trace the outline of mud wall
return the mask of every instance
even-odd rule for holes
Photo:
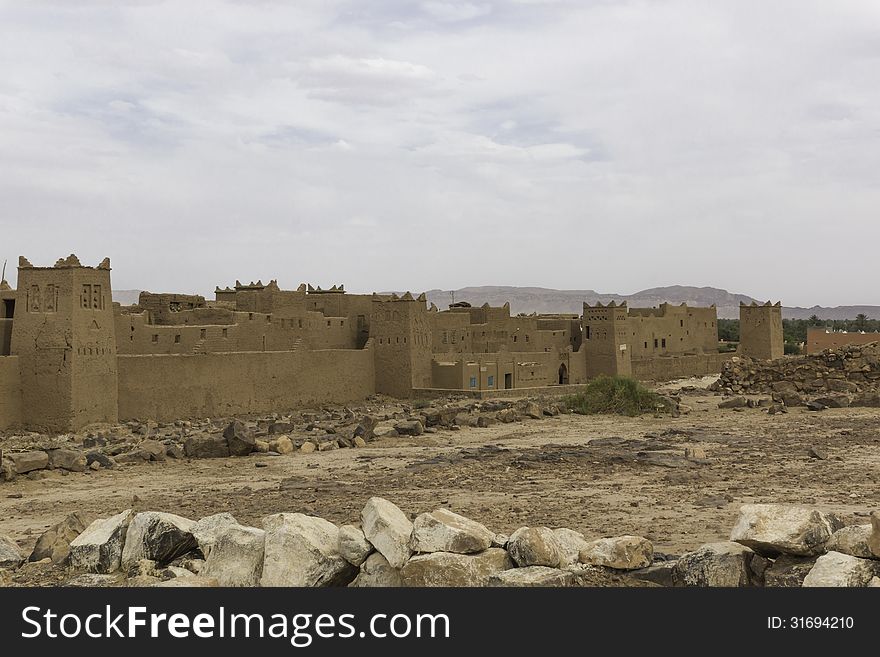
[[[636,359],[632,361],[632,374],[633,378],[644,381],[666,381],[681,378],[719,374],[724,363],[736,355],[736,353],[727,353],[707,354],[661,357],[640,360]]]
[[[176,418],[222,416],[245,413],[260,413],[285,410],[299,406],[360,400],[376,392],[372,349],[358,350],[333,350],[282,352],[246,352],[191,355],[122,355],[118,357],[119,381],[119,419],[147,418],[168,421]]]
[[[17,425],[21,423],[21,383],[18,357],[13,356],[1,356],[0,361],[0,430]]]

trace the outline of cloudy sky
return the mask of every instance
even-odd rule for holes
[[[205,293],[218,284],[274,278],[286,289],[305,281],[360,291],[511,284],[626,293],[664,284],[710,285],[794,305],[880,303],[877,267],[880,219],[880,4],[875,0],[644,0],[307,0],[271,1],[0,0],[0,259],[9,258],[13,283],[18,254],[45,265],[72,251],[88,264],[112,257],[115,287]]]

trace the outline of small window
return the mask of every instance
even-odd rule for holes
[[[662,339],[662,348],[666,348],[666,338]]]
[[[331,325],[331,320],[327,320],[327,326],[330,327]]]
[[[487,382],[489,387],[494,387],[494,376],[489,374]]]
[[[200,332],[200,338],[202,339],[206,339],[207,335],[206,329],[201,329]]]
[[[525,342],[530,342],[530,338],[528,334],[526,334],[525,337]]]
[[[153,334],[152,337],[152,342],[154,343],[158,343],[159,341],[159,335],[157,334]]]
[[[658,348],[658,339],[654,339],[654,347],[655,349]]]
[[[222,330],[222,336],[224,339],[228,338],[228,329],[224,328]]]
[[[249,317],[248,318],[249,320],[253,320],[254,319],[254,315],[253,313],[249,313]]]
[[[476,388],[477,384],[477,378],[475,377],[470,377],[470,387],[472,388]]]
[[[181,336],[180,334],[176,334],[174,340],[175,344],[180,343],[181,341]]]
[[[683,320],[680,320],[680,327],[683,327],[684,325],[684,324]]]
[[[298,328],[302,329],[303,328],[303,324],[302,319],[299,319],[298,322]]]
[[[646,349],[648,348],[648,344],[647,340],[644,344],[644,348]]]
[[[517,341],[517,337],[519,336],[515,335],[513,337],[513,342],[516,343]]]

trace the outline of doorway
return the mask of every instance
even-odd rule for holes
[[[559,367],[558,374],[558,381],[559,385],[564,385],[569,383],[568,371],[566,366],[563,362]]]
[[[507,389],[512,389],[512,373],[506,373],[504,376],[504,388]]]
[[[12,319],[14,316],[15,299],[3,299],[3,313],[2,318]]]

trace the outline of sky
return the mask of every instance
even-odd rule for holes
[[[880,304],[877,268],[880,221],[880,4],[874,0],[656,0],[652,1],[552,0],[176,0],[0,0],[0,261],[8,257],[12,284],[19,254],[42,266],[72,252],[89,265],[111,257],[114,289],[211,293],[216,286],[276,278],[282,288],[343,283],[349,291],[450,289],[473,285],[516,285],[626,293],[662,285],[707,285],[791,305]]]

